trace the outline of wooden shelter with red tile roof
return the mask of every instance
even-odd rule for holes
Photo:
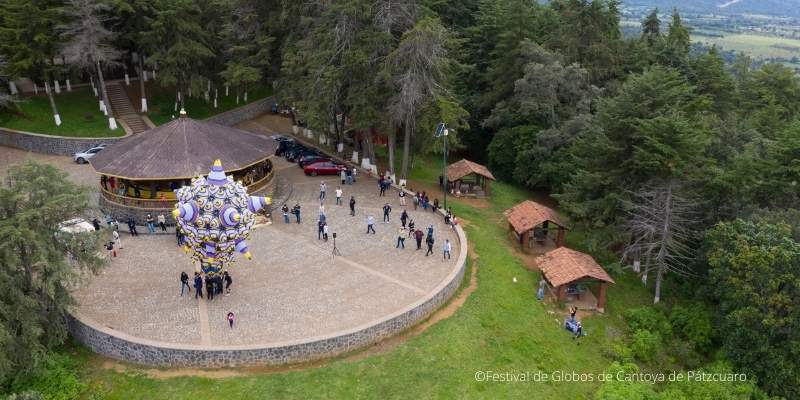
[[[595,306],[598,311],[604,311],[606,300],[607,285],[615,282],[606,272],[590,255],[564,247],[560,247],[537,257],[536,263],[546,280],[556,291],[558,300],[565,301],[574,294],[579,300],[583,292],[582,287],[590,283],[599,283],[599,290]]]
[[[492,173],[484,166],[465,159],[463,159],[448,166],[447,171],[448,188],[450,189],[450,193],[457,196],[468,195],[472,195],[478,197],[483,197],[489,194],[490,188],[490,182],[496,180]]]
[[[519,244],[523,251],[529,251],[537,243],[544,245],[551,231],[550,225],[551,223],[557,226],[557,233],[554,240],[556,247],[560,247],[564,245],[566,225],[556,211],[546,206],[530,200],[526,200],[509,209],[504,212],[509,224],[509,232]]]

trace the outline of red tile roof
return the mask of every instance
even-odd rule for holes
[[[606,272],[590,255],[566,248],[567,247],[561,247],[537,257],[536,262],[537,266],[541,270],[548,281],[555,287],[570,283],[583,278],[591,278],[605,282],[614,283],[614,281]]]
[[[470,174],[473,173],[480,175],[492,180],[496,180],[495,179],[491,172],[484,166],[465,159],[459,161],[448,166],[447,173],[448,180],[452,182]]]
[[[505,211],[504,214],[509,222],[517,233],[521,234],[530,230],[546,221],[550,221],[562,227],[566,227],[563,221],[554,210],[550,208],[530,200],[527,200]]]

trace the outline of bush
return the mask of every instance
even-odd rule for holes
[[[5,399],[7,400],[42,400],[44,399],[41,393],[34,391],[26,391],[28,392],[18,393],[12,394]]]
[[[646,329],[640,329],[635,332],[630,346],[633,354],[636,358],[644,362],[652,362],[661,349],[662,339],[658,333],[652,332]]]
[[[41,393],[41,398],[48,400],[70,400],[77,399],[86,386],[80,382],[76,372],[78,368],[76,360],[67,355],[55,353],[47,356],[43,363],[30,375],[17,379],[12,386],[13,391],[28,391],[32,390]],[[30,398],[22,397],[18,398],[27,400]],[[29,399],[36,399],[35,396]]]
[[[627,310],[624,314],[625,321],[632,332],[643,330],[647,330],[658,334],[665,338],[669,338],[672,334],[671,326],[666,316],[658,309],[651,307],[640,307]]]
[[[670,342],[668,346],[668,353],[672,361],[681,365],[690,370],[699,368],[705,360],[695,349],[694,344],[686,340],[680,339],[675,339]]]
[[[699,304],[694,304],[686,307],[677,305],[673,307],[669,319],[674,333],[680,337],[689,341],[694,345],[696,349],[706,352],[708,351],[713,339],[713,329],[710,312],[706,308]]]

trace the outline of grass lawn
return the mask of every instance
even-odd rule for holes
[[[89,88],[75,88],[72,92],[63,91],[54,97],[62,120],[62,126],[56,126],[54,120],[48,97],[43,93],[37,96],[26,97],[18,104],[16,112],[0,111],[0,126],[23,131],[73,137],[102,137],[123,136],[125,132],[121,127],[113,131],[108,129],[108,119],[99,111],[98,102]]]
[[[178,113],[174,111],[175,103],[175,93],[174,88],[164,88],[150,82],[147,87],[148,105],[148,116],[157,126],[170,121]],[[203,119],[247,104],[241,99],[237,105],[234,92],[232,88],[229,96],[224,96],[224,92],[219,93],[218,108],[213,108],[213,102],[207,104],[203,97],[197,97],[187,98],[185,108],[189,117],[196,119]],[[248,92],[248,103],[258,100],[271,95],[273,91],[270,85],[262,85],[251,88]],[[130,96],[134,99],[139,98],[138,84],[132,85],[130,90],[135,90],[136,95]],[[137,106],[140,102],[134,102]]]
[[[466,232],[477,259],[471,262],[471,268],[477,267],[477,288],[454,315],[433,325],[429,329],[386,353],[355,359],[342,358],[330,361],[321,367],[280,372],[254,373],[246,376],[218,379],[195,377],[160,379],[150,378],[133,367],[125,373],[101,367],[102,359],[82,349],[77,350],[82,363],[81,376],[88,384],[88,390],[108,399],[158,399],[341,398],[406,398],[417,399],[440,398],[590,399],[599,382],[485,382],[474,379],[477,371],[491,371],[505,373],[601,372],[611,362],[603,353],[621,332],[623,325],[620,315],[624,308],[649,303],[649,294],[631,278],[614,276],[618,284],[611,287],[608,294],[607,314],[583,318],[588,334],[578,345],[556,320],[563,321],[566,311],[536,300],[535,295],[539,273],[527,270],[511,248],[502,211],[533,194],[503,183],[495,183],[489,206],[477,207],[459,200],[452,201],[453,210],[465,223]],[[436,157],[416,161],[411,178],[422,181],[438,176]],[[576,233],[574,247],[584,246],[582,235]]]

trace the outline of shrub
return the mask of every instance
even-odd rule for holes
[[[634,356],[638,359],[645,362],[652,362],[661,349],[662,340],[660,335],[658,333],[652,332],[646,329],[640,329],[635,332],[631,344],[631,350]]]
[[[5,399],[7,400],[42,400],[44,399],[41,393],[34,391],[27,391],[25,392],[12,394]]]
[[[63,354],[54,353],[47,356],[43,363],[37,368],[30,375],[17,379],[12,386],[13,391],[27,391],[32,390],[41,393],[41,397],[47,400],[72,400],[77,399],[86,385],[80,382],[76,372],[78,368],[76,360],[67,355]],[[24,397],[19,398],[27,400],[30,398]]]
[[[672,333],[671,326],[666,316],[658,309],[651,307],[640,307],[627,310],[624,314],[625,320],[632,333],[644,329],[658,334],[665,338],[671,337]]]
[[[670,314],[669,318],[673,331],[682,338],[688,340],[694,345],[696,349],[708,352],[708,347],[711,345],[713,337],[713,329],[710,312],[700,304],[694,304],[686,307],[678,305],[674,306]]]

